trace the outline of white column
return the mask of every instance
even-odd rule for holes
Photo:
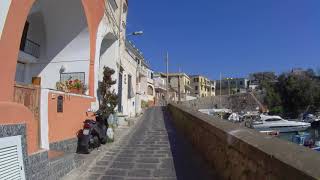
[[[49,149],[49,133],[48,116],[48,98],[49,90],[47,89],[41,89],[40,109],[40,133],[41,145],[40,145],[42,149],[50,150]]]

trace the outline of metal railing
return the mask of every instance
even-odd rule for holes
[[[24,47],[21,49],[19,49],[26,53],[35,57],[38,58],[40,57],[40,45],[28,39],[26,39]]]

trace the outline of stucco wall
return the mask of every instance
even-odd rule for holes
[[[320,174],[319,168],[320,156],[317,152],[274,137],[267,136],[253,130],[245,128],[241,128],[229,122],[213,118],[209,116],[180,105],[170,104],[168,108],[172,116],[172,118],[177,128],[193,145],[197,152],[203,156],[221,179],[238,180],[262,180],[266,179],[279,180],[288,179],[293,180],[320,179]]]
[[[27,144],[27,150],[28,154],[31,154],[38,151],[39,149],[39,121],[35,120],[33,115],[29,109],[23,105],[9,102],[0,102],[0,115],[1,113],[0,125],[11,125],[22,124],[26,124],[26,132],[27,138],[26,136]]]
[[[87,111],[91,108],[91,102],[93,102],[96,100],[94,98],[76,95],[67,94],[55,93],[50,92],[48,98],[48,113],[49,135],[49,142],[51,143],[65,140],[75,138],[77,137],[77,133],[83,126],[83,121],[88,118],[92,118],[92,112],[87,115]],[[58,114],[57,109],[57,98],[60,94],[64,97],[63,106],[63,112]]]

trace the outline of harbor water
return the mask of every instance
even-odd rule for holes
[[[311,127],[305,131],[302,132],[309,133],[312,140],[316,142],[316,141],[320,141],[320,127],[316,127],[316,128]],[[297,132],[292,132],[290,133],[280,133],[279,138],[285,140],[292,142],[293,142],[293,137],[299,133]]]

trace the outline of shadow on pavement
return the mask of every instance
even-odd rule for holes
[[[162,107],[162,110],[164,118],[165,127],[167,131],[172,154],[174,162],[175,169],[178,180],[207,180],[218,179],[214,178],[214,174],[201,157],[192,147],[191,143],[190,143],[184,138],[182,134],[179,134],[174,125],[172,121],[169,113],[166,108],[167,107]]]

